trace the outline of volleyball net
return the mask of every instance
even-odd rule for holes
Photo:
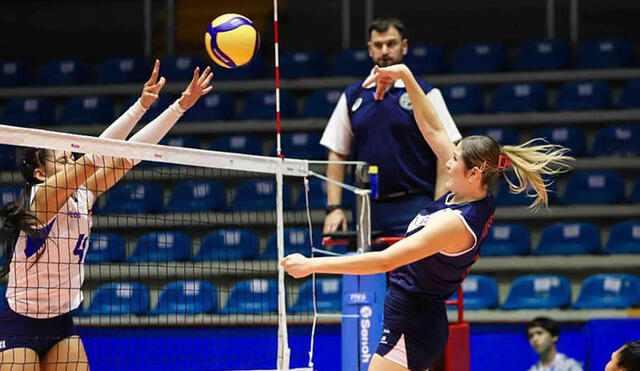
[[[56,228],[69,228],[51,232],[42,247],[27,254],[17,251],[14,256],[0,255],[1,262],[9,261],[17,279],[0,282],[10,302],[22,302],[34,315],[50,316],[62,307],[72,309],[75,294],[80,286],[85,300],[72,313],[92,370],[134,369],[228,370],[307,369],[313,368],[313,333],[317,324],[341,322],[341,278],[332,276],[296,280],[286,277],[278,262],[283,256],[297,252],[310,256],[343,254],[351,248],[343,245],[322,246],[321,229],[326,207],[326,163],[122,141],[33,129],[0,125],[0,158],[4,168],[0,173],[2,203],[19,202],[25,183],[19,163],[28,149],[46,149],[45,159],[65,170],[65,152],[77,159],[88,153],[107,160],[98,166],[95,174],[111,177],[128,168],[108,169],[129,163],[136,164],[120,181],[98,198],[88,210],[81,209],[83,187],[71,195],[78,209],[69,206],[58,211]],[[368,191],[340,183],[344,187],[345,205],[358,211],[353,221],[362,241],[368,241]],[[35,305],[27,299],[31,292],[44,293]],[[36,284],[21,275],[41,277]],[[357,173],[362,164],[346,163]],[[73,235],[89,229],[88,237]],[[125,157],[125,162],[110,161]]]

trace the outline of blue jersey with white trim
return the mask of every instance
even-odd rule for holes
[[[456,214],[463,222],[474,238],[475,242],[473,246],[467,250],[456,254],[451,254],[440,252],[417,261],[397,268],[390,274],[390,282],[408,292],[430,300],[445,300],[449,298],[464,279],[472,266],[479,256],[480,246],[486,237],[494,218],[495,206],[495,200],[491,193],[481,200],[458,204],[450,203],[453,193],[448,193],[432,202],[416,216],[407,229],[405,238],[419,231],[429,223],[429,219],[436,213],[449,212]]]
[[[436,170],[436,157],[423,138],[416,123],[408,93],[404,87],[392,86],[381,101],[374,100],[375,89],[361,87],[363,80],[348,87],[345,91],[347,106],[354,136],[352,153],[355,160],[378,166],[380,175],[378,186],[380,195],[423,189],[432,194],[434,189]],[[434,87],[416,76],[416,80],[426,94]]]

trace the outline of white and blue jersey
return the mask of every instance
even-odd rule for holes
[[[550,366],[546,367],[540,362],[532,366],[528,371],[583,371],[582,366],[576,360],[572,359],[561,353],[556,353],[556,355]]]

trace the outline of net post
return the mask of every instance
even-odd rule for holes
[[[370,251],[371,247],[371,231],[370,208],[370,190],[355,191],[356,197],[356,215],[357,248],[357,252],[360,253]],[[355,175],[358,185],[364,188],[370,185],[370,182],[368,174],[368,165],[358,164],[356,168]]]
[[[279,264],[280,260],[284,258],[284,227],[283,204],[283,162],[281,162],[276,174],[276,216],[277,220],[276,224],[277,245],[278,249],[277,253],[278,259],[277,263],[278,269],[278,345],[277,370],[289,370],[290,356],[290,350],[288,344],[288,335],[286,317],[286,294],[284,280],[285,275],[284,270]]]

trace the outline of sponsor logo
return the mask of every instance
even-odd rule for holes
[[[407,92],[406,92],[402,94],[399,99],[399,103],[402,108],[406,110],[412,110],[412,103]]]
[[[352,112],[354,112],[361,106],[363,99],[360,97],[356,99],[356,100],[352,106]]]
[[[0,340],[0,349],[5,349],[6,347],[6,341],[4,340]]]
[[[369,343],[369,330],[371,326],[371,321],[370,319],[373,313],[372,308],[367,305],[360,307],[360,347],[361,363],[369,363],[372,357],[371,351]]]

